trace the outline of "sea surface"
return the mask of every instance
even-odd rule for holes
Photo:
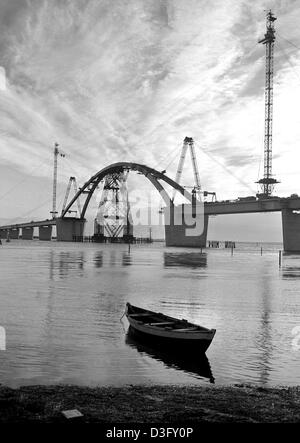
[[[84,243],[69,243],[13,240],[0,246],[0,326],[6,330],[6,350],[0,350],[0,383],[12,386],[39,384],[73,383],[82,385],[167,384],[219,384],[251,383],[263,386],[294,385],[300,384],[300,256],[283,254],[280,267],[279,256],[280,244],[237,244],[233,251],[224,248],[203,250],[165,247],[162,242],[148,245],[120,245]],[[194,354],[187,358],[177,353],[168,354],[135,341],[127,335],[128,323],[124,316],[121,320],[127,302],[194,322],[217,330],[214,340],[205,355]]]

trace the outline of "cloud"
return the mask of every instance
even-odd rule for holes
[[[42,176],[51,180],[52,151],[55,140],[60,144],[73,168],[70,172],[66,162],[60,165],[59,178],[65,183],[74,172],[81,184],[102,167],[117,161],[136,161],[154,166],[162,153],[169,160],[167,153],[180,146],[185,136],[191,136],[213,156],[199,156],[201,180],[225,197],[236,193],[237,176],[250,186],[257,178],[258,165],[263,149],[264,89],[264,47],[256,43],[265,30],[265,14],[260,3],[230,0],[209,2],[196,0],[133,0],[129,2],[102,0],[39,0],[17,1],[7,0],[0,4],[1,32],[0,59],[7,75],[6,91],[0,91],[1,161],[21,170],[28,175],[44,159],[50,167],[34,171],[35,176]],[[290,57],[288,62],[284,55],[276,53],[274,98],[277,102],[274,111],[274,151],[277,155],[283,145],[285,160],[299,135],[295,127],[297,117],[286,118],[282,109],[290,109],[300,88],[292,78],[299,65],[299,51],[289,52],[290,44],[282,39],[283,48]],[[269,1],[278,13],[277,32],[299,45],[299,37],[292,25],[300,14],[300,7],[294,1]],[[176,161],[169,166],[168,173],[175,177]],[[191,162],[187,162],[187,176],[192,176]],[[287,187],[295,183],[290,177]],[[250,190],[244,185],[243,191],[248,194]],[[163,163],[157,169],[165,169]]]

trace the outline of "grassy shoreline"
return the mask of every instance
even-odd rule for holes
[[[205,387],[201,386],[131,385],[120,387],[98,387],[94,388],[68,385],[42,386],[27,386],[14,389],[0,385],[0,423],[9,422],[53,422],[80,421],[90,423],[177,423],[183,422],[196,423],[202,422],[227,423],[243,422],[261,423],[288,423],[300,421],[300,386],[293,387],[264,388],[248,385],[220,386],[213,386]],[[61,411],[77,409],[84,415],[80,418],[66,419]]]

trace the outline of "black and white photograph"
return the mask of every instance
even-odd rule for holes
[[[0,0],[0,424],[60,424],[74,430],[77,425],[98,424],[100,437],[109,441],[152,440],[200,441],[204,424],[247,424],[251,429],[262,423],[300,423],[300,61],[300,1],[289,0]]]

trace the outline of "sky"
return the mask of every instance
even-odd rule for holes
[[[273,174],[280,182],[275,191],[275,195],[286,196],[300,192],[299,163],[300,130],[298,104],[300,100],[300,35],[297,24],[300,20],[300,3],[294,0],[255,1],[241,0],[82,0],[0,0],[0,220],[49,218],[52,202],[53,148],[55,141],[65,156],[58,159],[58,207],[62,204],[69,177],[76,176],[78,186],[82,185],[94,174],[105,166],[118,161],[134,161],[162,170],[167,168],[167,176],[175,177],[183,139],[187,136],[194,138],[202,188],[217,193],[218,199],[231,199],[255,194],[258,190],[255,182],[263,173],[265,50],[257,41],[264,36],[266,11],[271,9],[277,17],[274,68]],[[280,221],[276,215],[271,230],[267,216],[265,232],[280,240]],[[187,159],[182,184],[193,185],[191,161]],[[132,185],[147,192],[146,178],[132,177]],[[214,224],[230,226],[235,232],[235,224],[227,218]],[[247,215],[243,224],[252,223]]]

